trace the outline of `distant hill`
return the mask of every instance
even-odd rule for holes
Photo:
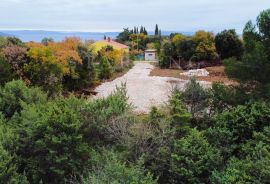
[[[9,35],[13,35],[19,38],[23,41],[26,42],[33,41],[40,42],[44,37],[48,37],[52,38],[56,41],[60,41],[64,39],[66,37],[79,37],[83,40],[98,40],[103,39],[104,35],[114,38],[120,33],[116,32],[103,32],[105,33],[99,32],[66,32],[54,31],[34,30],[35,31],[29,30],[0,30],[1,33]]]
[[[4,37],[13,36],[11,35],[6,33],[0,32],[0,36],[3,37]]]
[[[104,37],[104,35],[113,39],[115,39],[119,33],[120,32],[67,32],[55,31],[35,30],[0,30],[0,36],[15,36],[19,38],[23,41],[25,42],[34,41],[39,42],[45,37],[53,38],[56,41],[60,41],[64,39],[66,37],[78,37],[82,39],[83,40],[102,40]],[[162,31],[162,35],[171,35],[169,34],[176,32],[174,31]],[[192,35],[194,33],[190,32],[181,32],[184,34],[188,36]],[[153,32],[149,32],[150,36],[151,35],[155,34]]]

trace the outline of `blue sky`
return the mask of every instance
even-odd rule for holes
[[[143,25],[149,30],[153,30],[157,22],[162,30],[179,31],[194,31],[201,29],[217,32],[226,28],[234,28],[240,33],[245,23],[250,19],[255,20],[259,12],[270,7],[270,0],[0,0],[0,29],[16,29],[74,31],[120,31],[124,27],[132,27],[135,25]]]

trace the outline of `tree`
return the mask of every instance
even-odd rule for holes
[[[7,43],[10,47],[10,45],[15,45],[23,47],[26,45],[18,38],[16,37],[7,37]]]
[[[48,46],[49,41],[50,42],[54,42],[54,39],[52,38],[48,38],[46,37],[42,39],[41,43],[46,46]]]
[[[218,54],[217,54],[214,40],[214,36],[213,33],[200,30],[196,32],[192,39],[196,44],[195,54],[199,61],[200,60],[214,60],[218,58]]]
[[[116,39],[118,42],[123,43],[127,41],[129,41],[129,37],[131,33],[131,31],[129,31],[129,28],[124,28],[123,32],[119,33],[119,34]],[[134,31],[133,32],[135,35]]]
[[[270,59],[270,27],[269,23],[270,21],[270,9],[268,9],[266,10],[261,12],[259,16],[257,18],[257,26],[259,30],[259,34],[261,37],[263,43],[265,47],[266,51],[268,54],[268,58]]]
[[[200,116],[200,113],[207,108],[207,104],[209,96],[208,91],[203,88],[196,80],[195,78],[191,78],[187,84],[185,85],[185,89],[183,93],[183,100],[186,104],[192,115],[192,118],[196,118],[196,117]]]
[[[39,86],[43,88],[44,90],[49,92],[49,95],[55,95],[59,94],[62,90],[62,83],[63,75],[64,75],[66,71],[67,73],[66,66],[61,65],[57,60],[53,54],[53,51],[48,47],[43,46],[41,47],[35,47],[30,49],[27,54],[30,60],[30,62],[24,66],[24,70],[27,76],[30,80],[33,85]]]
[[[14,119],[14,125],[16,125],[15,133],[19,135],[16,154],[19,158],[18,160],[20,168],[20,172],[25,172],[28,179],[31,183],[46,183],[57,184],[66,183],[72,176],[76,177],[82,174],[89,165],[90,154],[90,149],[87,143],[84,141],[83,136],[80,132],[82,124],[81,118],[80,109],[83,104],[82,100],[76,99],[74,96],[67,99],[61,98],[42,104],[37,104],[25,106],[21,112],[21,116]]]
[[[187,136],[176,141],[174,145],[174,149],[172,153],[172,172],[175,176],[176,183],[181,183],[185,184],[188,183],[192,184],[199,183],[209,183],[210,177],[212,171],[217,168],[221,161],[221,157],[218,150],[213,147],[209,144],[207,140],[202,133],[193,128]]]
[[[102,79],[107,79],[111,77],[113,70],[112,72],[112,67],[110,63],[107,58],[103,57],[100,62],[99,67],[99,78]]]
[[[191,114],[189,113],[183,104],[183,95],[178,89],[174,89],[172,92],[172,95],[169,102],[170,106],[170,111],[172,118],[172,123],[175,128],[176,126],[178,130],[184,129],[190,125]]]
[[[270,86],[269,88],[270,81],[268,75],[270,71],[270,58],[268,42],[270,35],[268,30],[266,30],[269,25],[270,21],[269,14],[270,11],[264,11],[257,17],[257,28],[250,20],[246,25],[243,34],[245,50],[244,54],[241,60],[229,59],[224,62],[225,66],[225,70],[226,74],[230,77],[238,80],[245,87],[250,91],[248,93],[254,96],[253,98],[268,98],[270,95]]]
[[[13,71],[11,66],[10,65],[6,60],[5,58],[0,56],[0,77],[1,75],[0,80],[0,86],[4,85],[5,83],[10,81],[15,78],[15,76],[14,71]]]
[[[26,80],[23,69],[25,63],[26,65],[27,61],[27,49],[24,47],[19,46],[15,45],[10,45],[12,46],[8,46],[2,49],[2,52],[6,60],[10,65],[12,68],[12,69],[16,75],[16,76]]]
[[[156,24],[155,29],[155,36],[158,36],[159,34],[159,29],[158,24]]]
[[[218,54],[220,55],[221,59],[226,59],[231,57],[235,57],[239,59],[240,59],[243,53],[243,46],[241,41],[235,31],[236,30],[225,30],[217,34],[215,38],[215,43],[217,50]]]

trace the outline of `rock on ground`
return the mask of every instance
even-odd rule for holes
[[[152,106],[158,106],[162,105],[167,102],[172,89],[176,86],[180,89],[183,89],[187,81],[175,78],[165,77],[149,76],[150,72],[154,69],[154,66],[148,63],[136,63],[134,67],[127,72],[124,76],[118,78],[113,81],[104,83],[97,87],[95,90],[98,93],[95,98],[99,98],[106,97],[116,90],[116,86],[121,86],[122,82],[126,84],[127,94],[129,98],[129,102],[134,106],[134,112],[141,114],[149,113]],[[203,86],[208,87],[210,86],[210,82],[200,82]]]
[[[194,70],[190,70],[186,72],[182,73],[181,74],[181,75],[190,76],[190,77],[193,76],[208,76],[209,74],[209,72],[205,69],[196,69]]]

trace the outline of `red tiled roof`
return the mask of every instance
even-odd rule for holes
[[[112,40],[104,40],[104,42],[105,42],[109,45],[117,47],[123,49],[128,49],[129,47],[128,46],[117,42]]]

